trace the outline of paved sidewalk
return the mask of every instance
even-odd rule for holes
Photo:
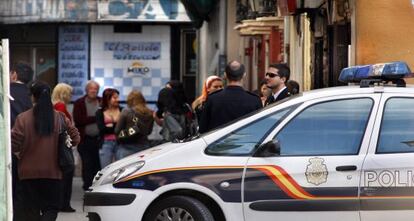
[[[82,179],[79,177],[74,177],[73,184],[73,189],[72,194],[71,205],[75,210],[76,208],[76,212],[72,213],[65,213],[59,212],[57,221],[88,221],[88,219],[86,216],[87,214],[83,212],[82,208],[83,202],[83,196],[84,192],[82,188]]]

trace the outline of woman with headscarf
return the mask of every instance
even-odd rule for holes
[[[61,113],[54,110],[51,100],[51,92],[50,88],[46,83],[40,82],[33,82],[30,88],[34,105],[31,109],[18,115],[14,126],[12,130],[12,148],[13,152],[17,153],[19,159],[18,166],[19,177],[21,181],[25,207],[26,220],[56,220],[60,205],[62,171],[58,163],[58,148],[60,128],[65,125],[70,138],[72,146],[76,146],[80,142],[80,137],[77,129],[73,126],[72,122]]]
[[[196,112],[197,118],[199,121],[204,105],[204,104],[207,99],[208,95],[223,88],[223,79],[215,75],[212,75],[207,78],[203,85],[202,92],[202,94],[192,103],[192,107],[195,112]]]

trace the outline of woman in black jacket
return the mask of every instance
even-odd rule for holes
[[[100,162],[101,164],[101,169],[113,162],[117,150],[116,137],[114,130],[119,118],[121,111],[119,104],[119,91],[115,89],[111,88],[104,89],[101,108],[97,110],[96,115],[97,124],[100,132],[100,136],[103,141],[103,143],[99,151]]]

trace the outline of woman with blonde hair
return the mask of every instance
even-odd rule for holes
[[[55,110],[62,112],[66,115],[65,116],[72,120],[72,116],[71,115],[67,110],[66,105],[71,102],[73,88],[69,85],[65,83],[58,83],[53,90],[51,99]]]
[[[141,92],[137,90],[132,90],[128,95],[126,101],[127,107],[122,110],[120,117],[115,129],[118,139],[119,147],[116,154],[116,159],[118,160],[123,158],[127,156],[145,149],[149,147],[148,136],[152,131],[154,120],[152,116],[154,112],[146,106],[146,101],[144,97]],[[120,135],[119,134],[124,132],[128,133],[129,128],[134,128],[134,125],[136,129],[134,135],[124,134],[127,139],[119,139]]]
[[[51,98],[53,106],[55,110],[61,112],[72,122],[72,116],[67,110],[66,106],[71,100],[73,88],[69,85],[65,83],[59,83],[54,87]],[[63,173],[62,180],[61,202],[60,211],[63,212],[75,212],[76,210],[71,207],[70,203],[71,199],[73,179],[74,173],[74,168],[71,168],[71,170],[68,170]]]
[[[215,75],[213,75],[208,77],[203,85],[202,92],[202,93],[192,104],[192,108],[196,113],[198,121],[199,120],[200,120],[201,115],[204,105],[204,104],[207,99],[208,95],[223,88],[223,79]]]

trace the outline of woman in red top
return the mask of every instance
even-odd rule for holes
[[[67,110],[66,106],[71,100],[73,88],[69,85],[64,83],[59,83],[54,87],[52,94],[52,102],[54,106],[54,109],[65,114],[66,117],[72,122],[72,116]],[[62,191],[60,211],[63,212],[75,212],[75,209],[72,208],[70,204],[72,191],[72,187],[74,172],[74,168],[63,174],[62,181]]]

